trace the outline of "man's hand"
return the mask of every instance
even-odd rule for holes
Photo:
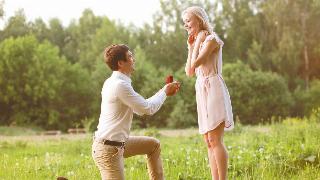
[[[176,81],[171,83],[170,83],[166,85],[165,86],[165,92],[167,96],[172,96],[178,92],[180,88],[180,83]]]

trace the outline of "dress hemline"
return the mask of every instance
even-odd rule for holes
[[[217,124],[219,125],[214,126],[216,127],[210,128],[208,130],[200,131],[199,129],[199,134],[203,135],[209,132],[210,131],[211,131],[217,128],[221,123],[226,122],[225,120],[222,121]],[[224,131],[231,131],[233,129],[232,124],[232,122],[228,127],[224,126]]]

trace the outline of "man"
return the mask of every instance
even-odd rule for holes
[[[149,175],[150,179],[159,180],[164,179],[162,163],[160,156],[160,141],[154,138],[143,136],[129,136],[130,129],[132,122],[133,112],[139,115],[151,115],[157,112],[165,100],[167,96],[173,96],[179,89],[180,85],[177,81],[166,85],[157,93],[148,99],[144,99],[142,96],[135,92],[131,85],[131,75],[134,71],[134,66],[135,60],[128,46],[120,44],[118,45],[112,45],[106,48],[104,54],[104,58],[106,63],[113,72],[111,76],[104,83],[101,94],[102,94],[101,112],[97,129],[92,147],[92,155],[94,160],[100,171],[102,179],[113,179],[120,180],[124,179],[124,158],[136,155],[146,154]]]

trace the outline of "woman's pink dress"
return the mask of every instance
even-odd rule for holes
[[[202,44],[200,48],[200,53],[203,46],[207,41],[215,40],[219,45],[219,49],[214,53],[214,57],[213,59],[200,66],[195,70],[197,78],[195,86],[196,92],[196,97],[198,116],[199,133],[204,134],[211,130],[215,129],[216,127],[224,121],[225,123],[225,130],[230,130],[234,128],[234,124],[230,96],[226,85],[223,79],[222,74],[222,51],[223,41],[218,37],[216,33],[207,36],[205,40]]]

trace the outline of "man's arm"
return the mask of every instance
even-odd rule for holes
[[[133,88],[129,83],[122,82],[118,84],[117,89],[118,96],[123,103],[132,108],[135,113],[139,115],[145,115],[143,114],[151,115],[157,112],[161,107],[165,100],[167,96],[164,89],[162,89],[150,98],[146,99],[139,94],[135,92]]]

